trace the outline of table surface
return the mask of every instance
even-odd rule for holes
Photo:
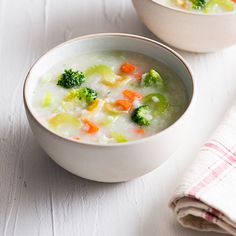
[[[214,233],[201,233],[182,228],[176,221],[168,206],[168,201],[181,176],[195,157],[199,148],[215,128],[232,102],[236,93],[236,46],[213,54],[196,54],[184,52],[178,52],[190,63],[195,75],[197,96],[196,113],[192,122],[191,137],[187,138],[185,144],[166,162],[158,169],[140,178],[129,182],[117,184],[105,184],[88,181],[72,175],[54,163],[42,150],[34,138],[29,128],[24,111],[22,99],[22,88],[25,75],[34,61],[47,50],[64,41],[80,35],[102,32],[123,32],[141,35],[156,39],[139,20],[130,1],[126,0],[113,1],[109,0],[72,0],[68,1],[58,0],[0,0],[0,84],[2,89],[0,97],[0,234],[5,236],[18,235],[23,236],[46,235],[119,236],[150,236],[154,235],[167,236],[207,236],[219,235]]]

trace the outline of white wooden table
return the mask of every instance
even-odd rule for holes
[[[55,164],[40,148],[29,129],[23,107],[22,96],[22,88],[25,75],[34,61],[47,50],[64,41],[80,35],[101,32],[124,32],[138,34],[156,39],[139,20],[129,0],[121,0],[117,1],[107,0],[0,0],[0,83],[1,87],[0,100],[0,235],[5,236],[64,235],[99,236],[150,236],[154,235],[163,236],[212,236],[218,234],[212,233],[199,233],[184,229],[177,224],[167,205],[173,191],[182,174],[194,158],[199,147],[214,129],[233,100],[236,95],[236,46],[218,53],[202,55],[180,52],[186,59],[192,67],[195,74],[197,89],[196,117],[192,122],[192,135],[186,139],[186,143],[163,165],[158,169],[147,175],[127,183],[115,184],[105,184],[88,181],[72,175]]]

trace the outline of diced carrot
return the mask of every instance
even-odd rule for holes
[[[120,69],[123,73],[132,74],[136,69],[136,68],[133,64],[126,62],[122,64]]]
[[[142,78],[143,73],[139,72],[135,72],[133,75],[137,80],[141,80]]]
[[[75,140],[78,141],[80,140],[80,137],[78,136],[76,136],[72,138]]]
[[[87,133],[92,134],[93,134],[99,131],[99,127],[93,122],[86,118],[84,118],[83,121],[88,127]]]
[[[143,97],[143,95],[138,92],[131,90],[126,89],[126,90],[123,91],[123,95],[131,101],[137,100],[141,100]]]
[[[137,67],[135,73],[134,71],[133,76],[138,80],[140,80],[141,79],[143,74],[143,70],[139,67]]]
[[[232,1],[236,3],[236,0],[232,0]]]
[[[132,107],[132,103],[130,101],[126,100],[116,100],[115,105],[116,105],[122,108],[122,109],[127,111],[131,109]]]
[[[140,134],[144,134],[145,132],[146,131],[142,128],[138,128],[134,130],[135,133]]]

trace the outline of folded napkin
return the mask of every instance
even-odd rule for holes
[[[234,104],[232,108],[227,113],[224,119],[210,139],[202,148],[193,164],[184,177],[181,183],[178,187],[170,203],[170,206],[176,214],[177,219],[183,226],[194,229],[204,231],[212,231],[236,235],[236,104]]]

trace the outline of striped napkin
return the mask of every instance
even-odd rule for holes
[[[170,203],[170,207],[173,209],[180,224],[189,228],[202,231],[212,231],[236,235],[236,105],[235,103],[226,115],[224,119],[210,139],[201,149],[195,161],[186,174],[177,189]]]

